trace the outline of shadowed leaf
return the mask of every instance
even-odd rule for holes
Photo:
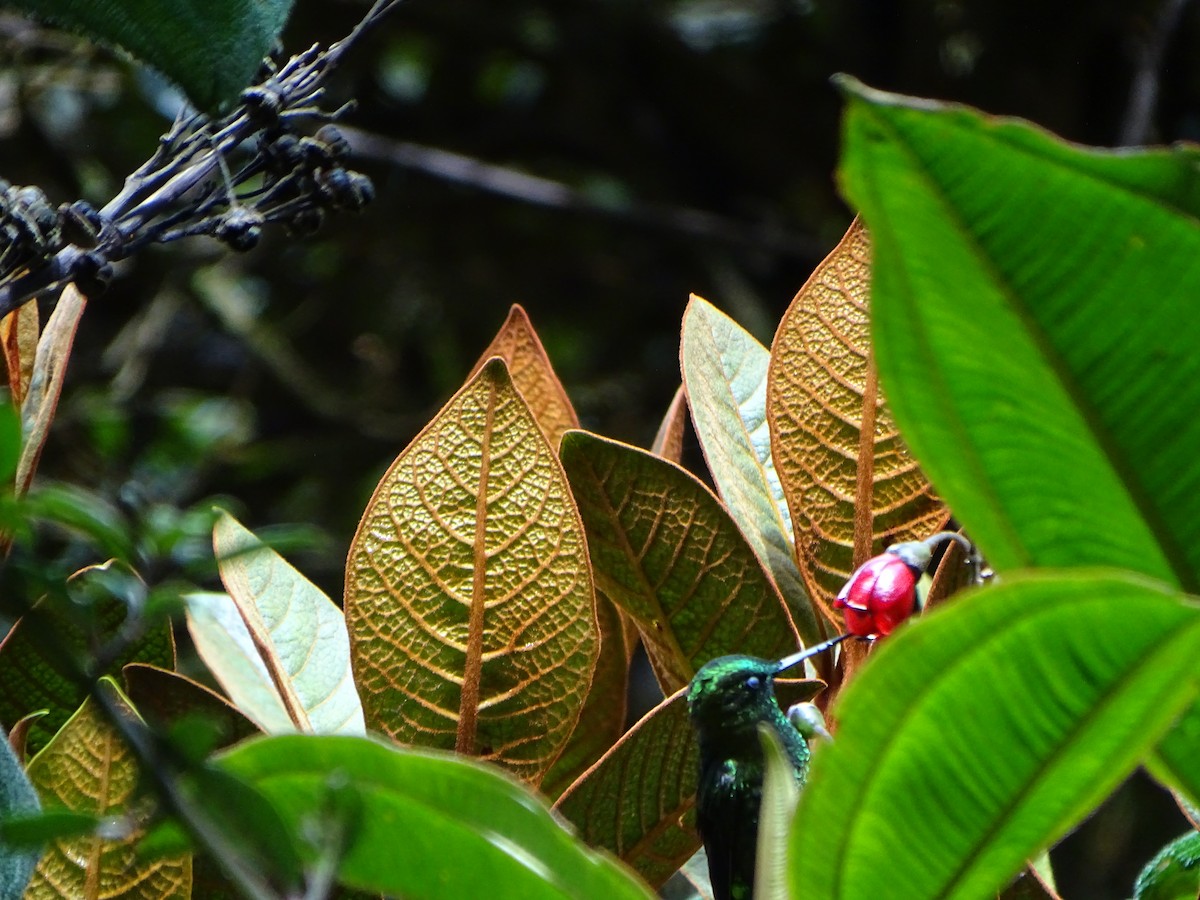
[[[904,445],[882,398],[870,354],[869,318],[870,243],[865,229],[857,221],[797,294],[782,319],[772,344],[767,405],[775,463],[794,517],[796,553],[810,592],[833,619],[832,601],[855,567],[893,542],[925,538],[940,529],[949,516]]]
[[[153,67],[179,85],[196,106],[210,110],[223,101],[231,100],[248,84],[283,27],[292,6],[292,0],[13,0],[11,5],[45,21],[78,32],[99,43],[120,48]]]
[[[611,599],[636,621],[665,693],[682,688],[701,665],[715,657],[736,651],[770,658],[793,652],[798,642],[794,628],[771,579],[719,500],[690,473],[648,452],[579,430],[565,435],[560,453],[585,525],[598,591]]]
[[[133,756],[90,698],[68,721],[57,735],[29,764],[29,775],[44,803],[100,818],[130,814],[138,776]],[[187,900],[191,895],[191,859],[188,855],[139,863],[135,852],[136,832],[121,840],[105,840],[95,834],[54,841],[42,856],[25,897],[29,900],[45,900],[49,898],[122,897],[132,900]],[[128,706],[109,681],[100,689],[114,691],[121,706]]]
[[[17,623],[0,646],[0,721],[9,728],[31,712],[44,709],[48,712],[28,725],[26,743],[29,754],[37,754],[78,708],[86,696],[86,691],[64,666],[79,665],[86,657],[95,639],[105,642],[113,639],[124,624],[128,606],[119,599],[110,596],[96,601],[89,608],[96,634],[83,630],[73,614],[78,612],[66,598],[43,601]],[[169,668],[174,666],[174,646],[169,623],[164,621],[152,627],[138,642],[114,659],[104,674],[117,675],[125,664],[137,661]]]
[[[513,383],[525,401],[543,433],[553,448],[557,448],[562,435],[566,431],[579,426],[578,418],[562,385],[554,371],[545,350],[524,309],[515,303],[496,337],[482,355],[470,375],[476,374],[490,358],[497,357],[504,359]]]
[[[345,606],[355,674],[369,726],[402,742],[451,749],[497,762],[537,784],[566,743],[579,716],[595,664],[598,646],[594,596],[583,529],[558,460],[499,359],[490,360],[450,401],[388,469],[366,509],[348,556]]]
[[[256,733],[257,729],[251,721],[227,700],[208,688],[178,673],[143,664],[129,664],[122,671],[129,698],[141,716],[153,727],[165,730],[171,725],[187,717],[201,717],[212,724],[221,739],[221,746],[237,742]]]
[[[799,634],[807,645],[818,642],[826,636],[810,601],[796,563],[792,519],[772,454],[771,436],[767,420],[768,351],[734,321],[701,298],[693,295],[683,318],[681,356],[683,380],[700,444],[714,481],[731,514],[773,578],[793,614]]]
[[[698,749],[682,691],[666,699],[628,731],[606,756],[567,790],[555,808],[577,828],[582,839],[590,845],[605,848],[635,869],[655,888],[663,884],[702,844],[693,824],[699,760]]]
[[[365,734],[362,708],[351,675],[349,642],[343,614],[326,595],[231,516],[222,511],[214,525],[213,540],[221,578],[235,604],[292,720],[299,730],[326,733]]]
[[[16,477],[16,490],[19,496],[29,489],[56,410],[77,329],[87,303],[86,298],[71,284],[63,290],[39,338],[25,401],[22,407],[23,446]]]

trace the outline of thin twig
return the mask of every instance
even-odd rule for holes
[[[1123,120],[1118,141],[1120,146],[1132,146],[1144,144],[1150,135],[1152,121],[1157,105],[1164,59],[1170,39],[1177,27],[1190,0],[1164,0],[1152,33],[1142,48],[1138,68],[1132,81],[1128,105]]]

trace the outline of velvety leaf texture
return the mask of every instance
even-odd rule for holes
[[[98,42],[123,49],[136,58],[153,67],[178,84],[199,108],[210,108],[232,99],[250,82],[261,61],[278,36],[291,11],[293,0],[11,0],[10,5],[38,18],[82,34]]]

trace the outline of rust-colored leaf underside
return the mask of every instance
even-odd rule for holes
[[[579,427],[578,417],[525,310],[515,303],[496,336],[477,362],[471,374],[475,375],[492,357],[500,357],[505,361],[513,383],[526,402],[543,433],[556,450],[564,431]]]
[[[595,663],[598,643],[592,584],[583,529],[557,458],[513,384],[501,359],[487,363],[393,463],[368,504],[348,558],[345,609],[354,670],[368,726],[405,743],[459,750],[496,761],[536,784],[561,750],[579,715]]]
[[[870,356],[869,316],[870,246],[867,232],[856,219],[842,240],[797,294],[782,320],[772,346],[768,385],[768,407],[773,455],[793,517],[798,559],[811,595],[832,615],[831,603],[857,562],[895,541],[926,537],[942,526],[949,516],[903,443],[878,389]]]

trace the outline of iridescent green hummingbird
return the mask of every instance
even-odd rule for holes
[[[774,727],[795,770],[797,782],[803,787],[810,754],[804,735],[782,711],[774,694],[774,679],[779,673],[831,648],[851,635],[844,634],[777,661],[742,655],[721,656],[701,666],[691,681],[686,695],[690,716],[698,737],[700,766],[697,796],[697,825],[706,849],[715,900],[752,900],[759,814],[765,765],[757,725],[764,722]]]

